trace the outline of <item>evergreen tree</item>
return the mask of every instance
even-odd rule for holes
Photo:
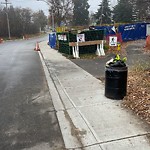
[[[102,0],[101,4],[99,6],[101,7],[97,10],[99,11],[95,14],[95,18],[99,21],[97,21],[98,25],[99,23],[102,24],[110,24],[111,22],[111,11],[109,3],[109,0]]]
[[[47,21],[46,22],[46,17],[43,12],[44,11],[40,11],[37,13],[33,14],[32,10],[24,8],[14,8],[13,6],[9,6],[11,7],[8,7],[8,12],[10,27],[10,32],[12,37],[22,37],[23,35],[30,34],[34,34],[39,32],[39,27],[44,28],[45,25]],[[6,8],[0,8],[0,37],[8,37],[8,32],[6,16]],[[36,15],[38,17],[35,17],[35,14],[38,14],[38,16]]]
[[[147,17],[150,17],[150,0],[134,0],[135,2],[136,10],[135,8],[136,12],[137,20],[140,21],[146,20]]]
[[[132,13],[133,11],[131,3],[130,4],[129,0],[118,0],[118,4],[114,7],[113,14],[114,12],[113,18],[115,22],[129,23],[132,22],[133,18],[133,13]]]
[[[89,12],[88,10],[90,6],[89,7],[88,0],[73,0],[74,5],[73,12],[73,25],[78,26],[84,25],[88,25],[89,23]]]

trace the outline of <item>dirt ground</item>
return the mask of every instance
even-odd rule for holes
[[[150,124],[150,49],[148,49],[144,48],[146,40],[137,40],[139,41],[134,41],[123,43],[122,48],[121,46],[121,51],[119,52],[122,57],[126,56],[127,57],[127,61],[126,63],[128,67],[128,80],[127,91],[127,95],[123,100],[122,102],[122,106],[128,108],[126,109],[130,109],[142,119],[143,119],[148,123]],[[117,52],[115,51],[110,50],[106,53],[106,57],[97,57],[93,59],[72,59],[73,62],[91,74],[95,77],[103,81],[104,84],[105,78],[105,66],[106,62],[112,58]]]

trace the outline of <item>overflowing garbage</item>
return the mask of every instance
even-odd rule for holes
[[[119,56],[118,54],[113,57],[113,58],[106,62],[106,67],[126,67],[126,63],[125,63],[127,59],[126,57],[125,57],[121,59],[120,54]]]

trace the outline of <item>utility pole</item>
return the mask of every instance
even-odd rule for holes
[[[5,3],[0,3],[6,5],[6,15],[7,21],[8,33],[9,39],[11,39],[10,30],[9,18],[8,13],[8,4],[12,4],[7,1],[9,0],[5,0]]]

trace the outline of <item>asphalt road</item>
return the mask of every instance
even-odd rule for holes
[[[48,89],[46,80],[42,65],[39,56],[37,52],[33,50],[35,46],[36,41],[47,40],[47,37],[43,37],[43,38],[27,40],[13,41],[7,42],[0,44],[0,150],[35,150],[62,150],[63,144],[62,136],[60,130],[56,116],[56,115]]]

